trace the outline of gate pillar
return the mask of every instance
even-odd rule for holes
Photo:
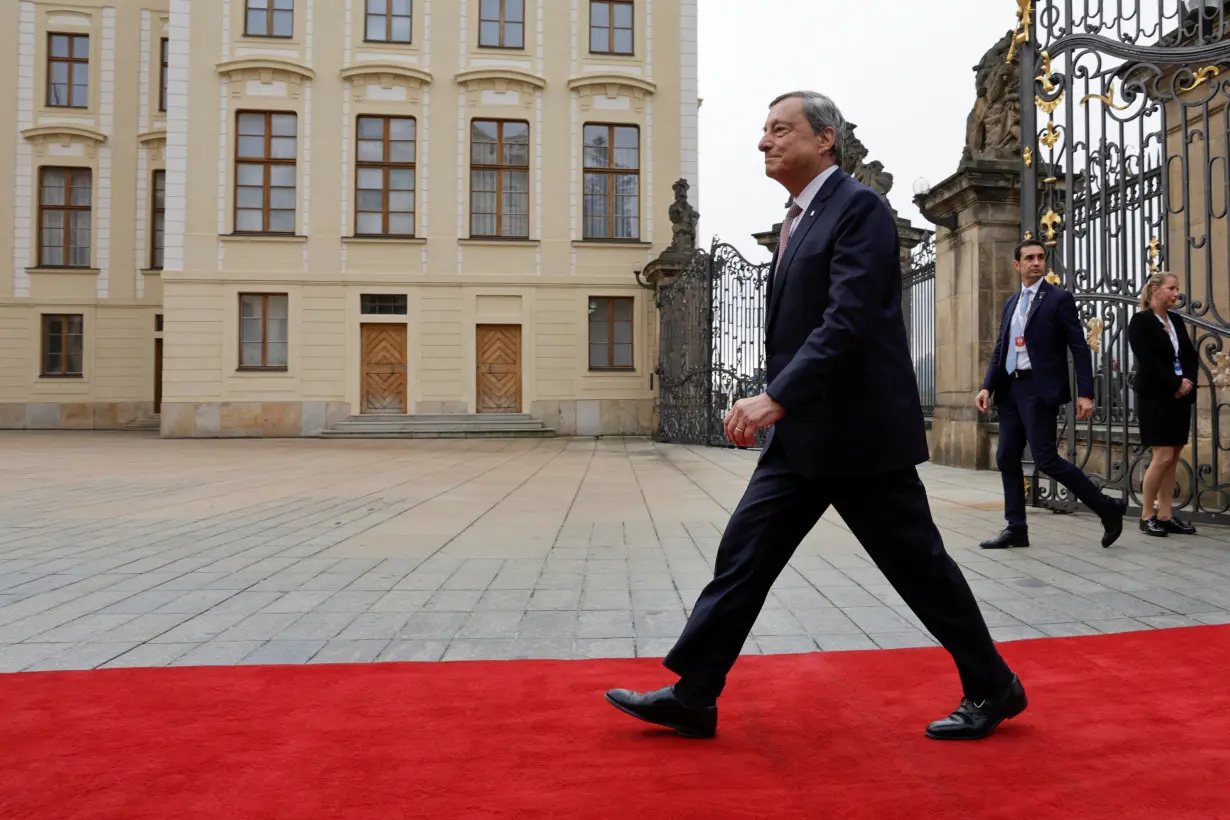
[[[922,212],[936,223],[935,340],[936,404],[930,436],[932,461],[938,464],[977,469],[995,468],[995,425],[975,409],[974,398],[980,387],[997,338],[1002,303],[1020,284],[1012,266],[1013,250],[1020,240],[1020,163],[1011,161],[983,159],[965,163],[960,170],[919,197]]]

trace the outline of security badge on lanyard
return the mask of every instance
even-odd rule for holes
[[[1173,344],[1177,349],[1177,334],[1172,325],[1167,320],[1164,324],[1168,334],[1171,338]],[[1177,352],[1173,362],[1173,367],[1175,375],[1182,377],[1183,373],[1182,366],[1179,358]]]

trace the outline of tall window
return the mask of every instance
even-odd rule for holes
[[[164,262],[165,236],[165,170],[155,170],[153,175],[152,235],[150,268],[154,270],[162,270]]]
[[[293,233],[295,229],[297,133],[297,115],[293,113],[269,112],[243,112],[238,115],[238,135],[236,153],[235,231],[239,233]]]
[[[583,238],[591,239],[635,240],[639,238],[639,130],[636,126],[596,125],[586,124],[584,128],[584,207]]]
[[[42,339],[41,376],[46,377],[81,377],[83,373],[83,316],[75,314],[59,315],[46,314],[42,316],[41,335]]]
[[[589,302],[589,366],[590,370],[609,369],[631,369],[633,365],[633,298],[629,297],[591,298]]]
[[[89,103],[89,35],[53,34],[49,34],[47,105],[53,107],[87,108]]]
[[[167,99],[169,68],[169,38],[161,38],[160,43],[160,86],[159,111],[167,111]]]
[[[472,122],[471,183],[471,236],[486,237],[528,237],[529,123],[513,121],[476,120]]]
[[[245,35],[255,37],[272,37],[291,38],[294,33],[294,0],[246,0],[246,16]]]
[[[40,234],[39,253],[39,265],[46,267],[90,267],[92,179],[90,169],[45,167],[40,172],[39,217]]]
[[[524,0],[480,0],[480,21],[479,46],[486,47],[519,49],[524,47]]]
[[[240,294],[241,321],[240,326],[240,369],[266,369],[283,370],[287,368],[288,328],[288,296],[284,294]]]
[[[413,236],[415,232],[416,146],[416,122],[414,118],[381,116],[359,116],[357,122],[356,235]]]
[[[366,40],[376,42],[408,43],[412,42],[411,31],[411,0],[366,0]]]
[[[629,55],[633,54],[633,3],[626,0],[590,0],[590,52],[595,53],[605,53]]]

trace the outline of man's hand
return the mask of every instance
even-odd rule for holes
[[[755,443],[755,434],[759,429],[770,426],[785,415],[784,408],[763,392],[760,396],[738,400],[728,413],[724,422],[724,431],[728,439],[738,447],[749,447]]]
[[[1077,402],[1076,420],[1086,420],[1093,416],[1094,409],[1094,403],[1091,398],[1083,397],[1078,397]]]
[[[1191,392],[1194,387],[1193,383],[1188,378],[1183,378],[1180,389],[1176,394],[1176,398],[1185,396]]]
[[[975,405],[979,412],[985,414],[989,412],[990,392],[986,389],[981,389],[975,398]]]

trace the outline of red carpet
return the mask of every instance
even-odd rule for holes
[[[0,675],[0,818],[50,820],[428,818],[865,818],[869,820],[1055,818],[1134,820],[1230,818],[1230,686],[1230,627],[1203,627],[1109,636],[1009,643],[1002,650],[1021,675],[1031,699],[1030,710],[985,742],[941,743],[923,738],[923,725],[956,705],[956,676],[945,653],[932,649],[743,658],[731,678],[716,741],[687,741],[638,723],[603,702],[601,695],[611,684],[649,688],[671,679],[656,661],[508,662],[158,669]]]

